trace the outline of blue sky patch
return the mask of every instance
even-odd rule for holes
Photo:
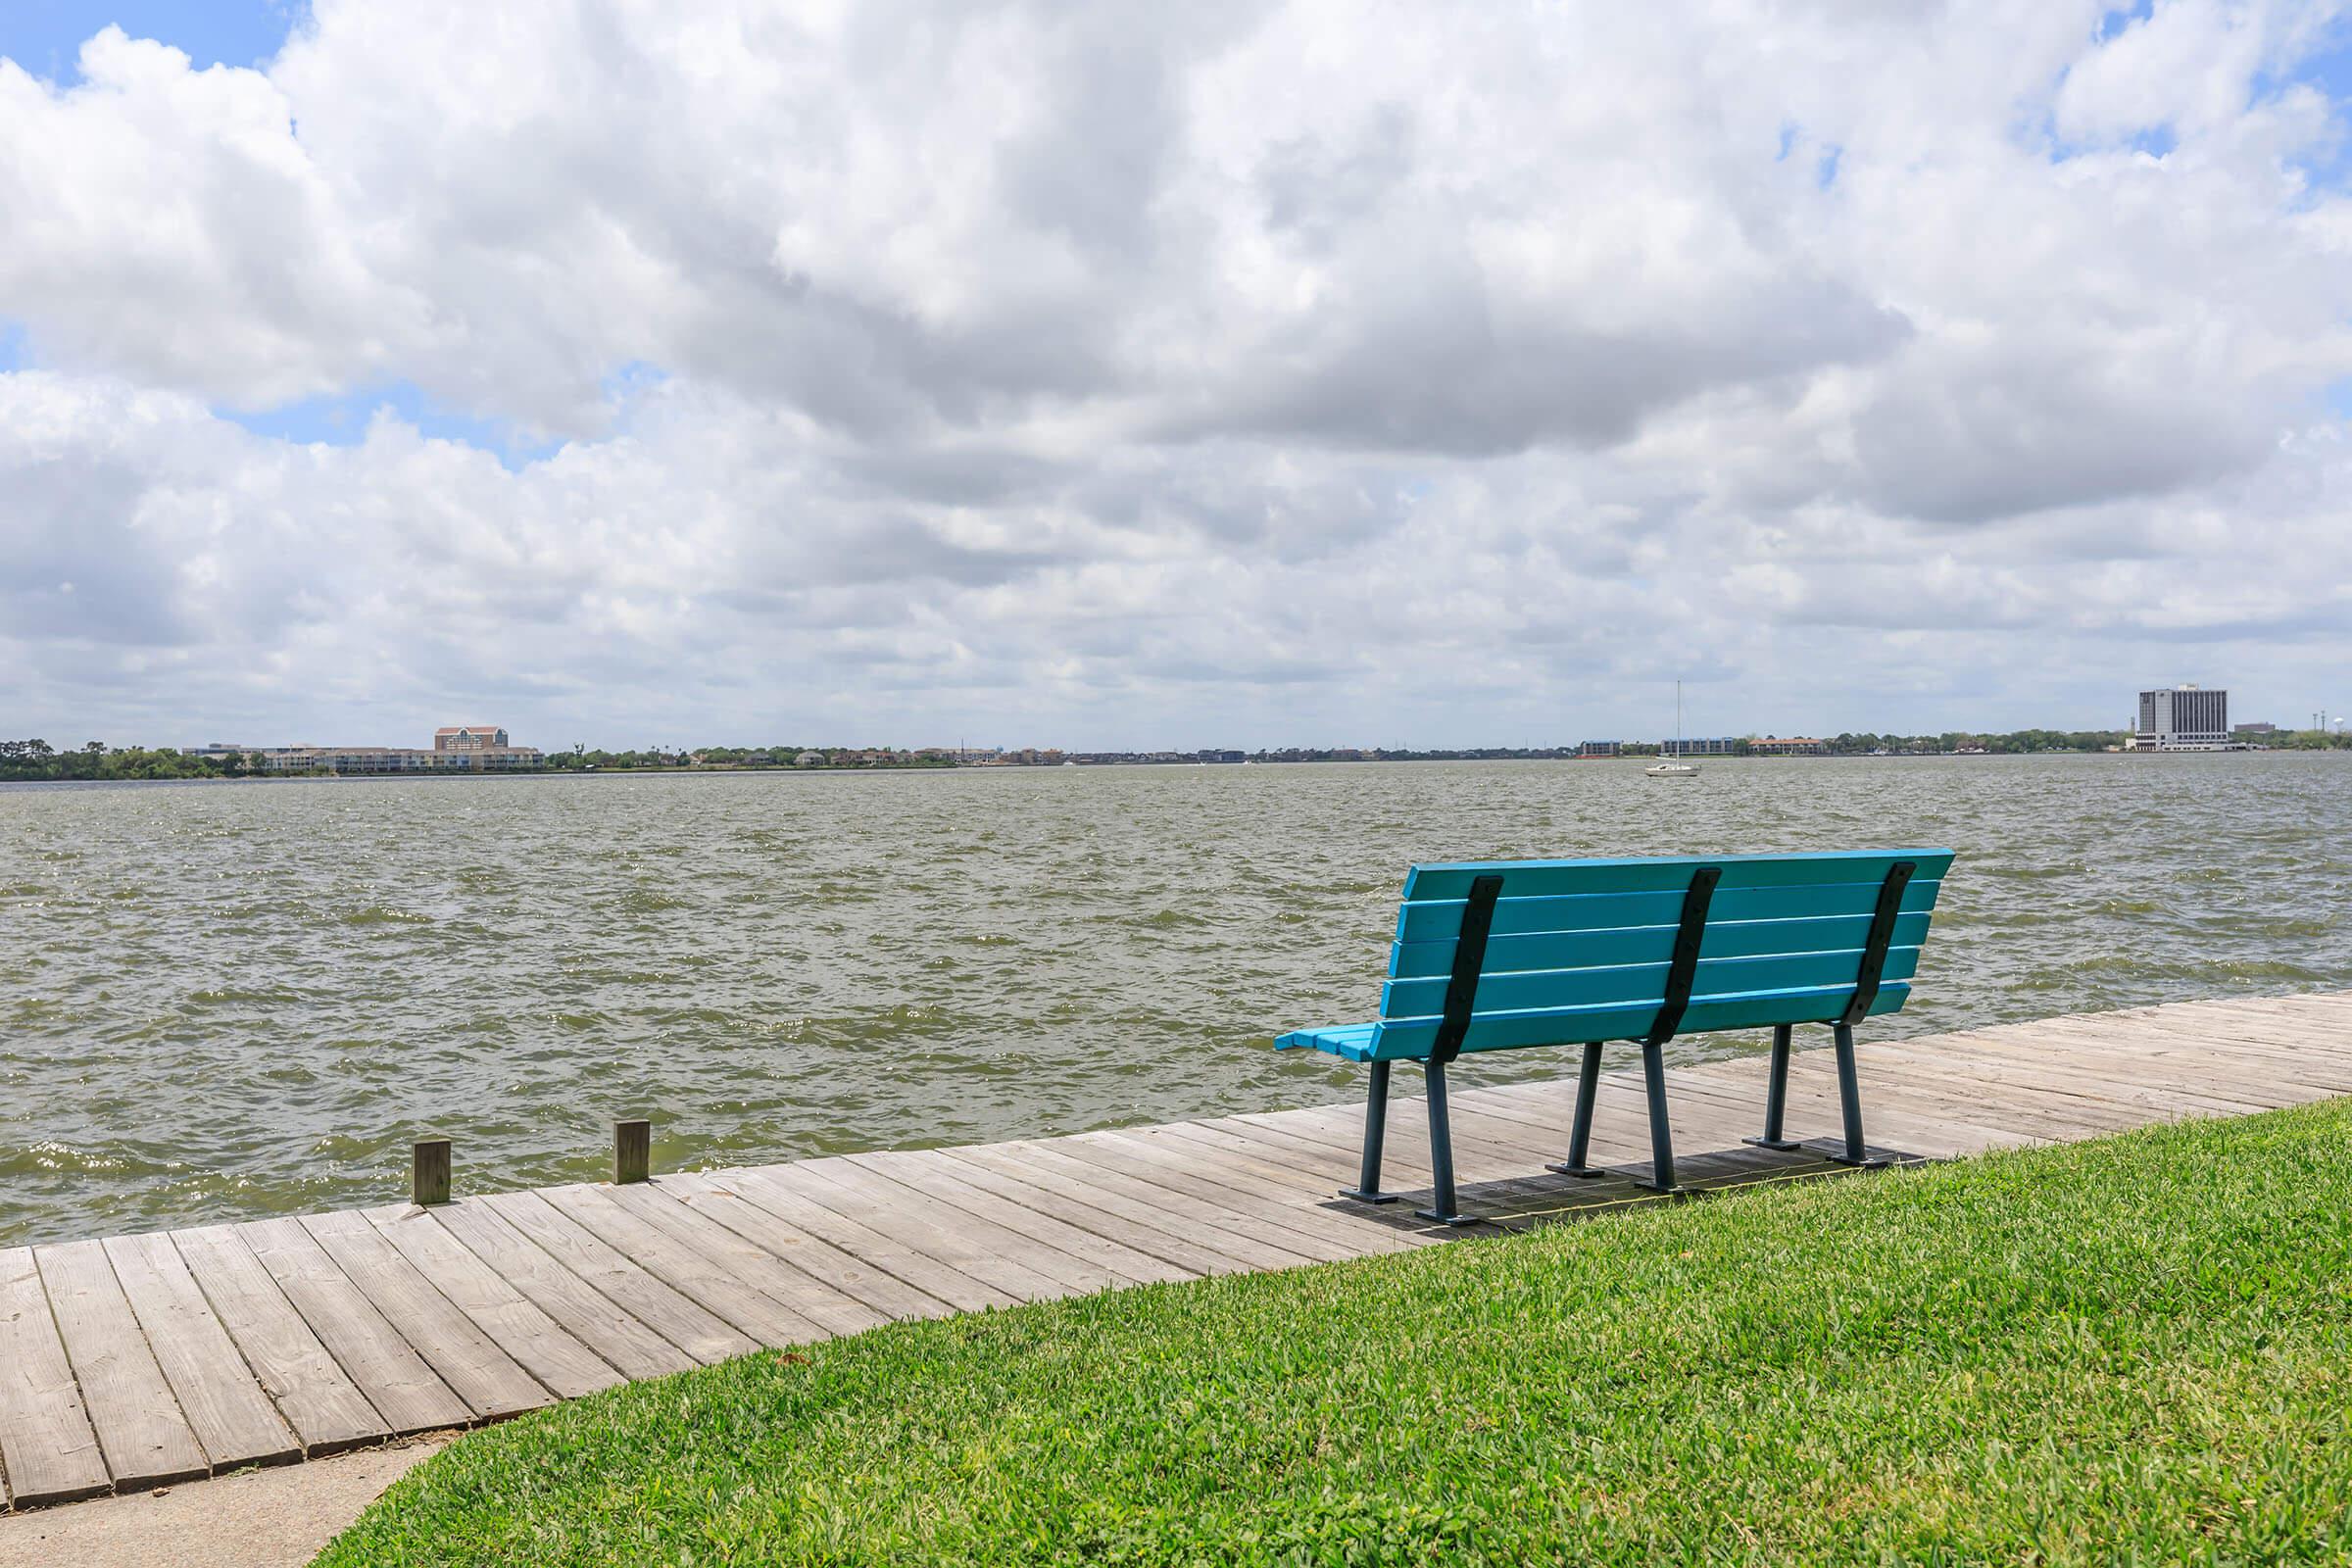
[[[133,37],[154,38],[186,52],[197,69],[213,66],[251,67],[275,55],[296,24],[309,15],[309,0],[212,0],[200,5],[183,0],[7,0],[0,4],[0,53],[36,76],[69,86],[80,79],[77,61],[81,44],[112,23]]]
[[[523,440],[509,424],[450,411],[405,380],[343,394],[306,399],[270,410],[255,412],[221,409],[215,412],[257,435],[303,444],[358,445],[378,410],[386,410],[427,437],[466,444],[494,455],[511,472],[554,455],[564,442]]]
[[[631,360],[607,372],[601,379],[600,387],[608,402],[624,407],[645,393],[659,388],[670,379],[669,374],[660,367],[648,362]]]
[[[26,368],[26,335],[23,324],[0,318],[0,374]]]
[[[2095,35],[2099,41],[2105,42],[2119,35],[2134,24],[2147,21],[2153,14],[2153,0],[2134,0],[2132,4],[2110,8],[2102,17]]]

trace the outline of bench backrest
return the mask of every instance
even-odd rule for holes
[[[1847,1021],[1902,1007],[1952,851],[1918,849],[1792,855],[1464,862],[1414,866],[1406,880],[1372,1058],[1444,1058],[1460,1052],[1653,1037],[1791,1023]]]

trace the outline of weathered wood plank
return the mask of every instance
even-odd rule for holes
[[[952,1181],[995,1196],[1097,1236],[1159,1258],[1189,1275],[1206,1276],[1250,1271],[1253,1266],[1231,1252],[1179,1230],[1130,1222],[1086,1200],[1086,1195],[1029,1181],[956,1157],[961,1151],[925,1151],[919,1157],[944,1181]]]
[[[2153,1110],[2132,1104],[2119,1095],[2113,1099],[2088,1099],[2053,1085],[2002,1081],[1979,1064],[1960,1061],[1947,1052],[1908,1050],[1891,1043],[1877,1043],[1856,1054],[1866,1096],[1874,1083],[1899,1083],[1904,1093],[1937,1092],[1955,1102],[1998,1106],[2005,1115],[2036,1118],[2053,1135],[2064,1138],[2129,1130],[2161,1118]]]
[[[1154,1253],[1049,1214],[966,1175],[963,1170],[935,1153],[923,1152],[890,1152],[849,1156],[848,1161],[931,1199],[1097,1266],[1127,1283],[1156,1283],[1202,1277],[1203,1270],[1184,1267]]]
[[[1314,1206],[1324,1200],[1320,1192],[1301,1192],[1293,1177],[1284,1183],[1276,1166],[1215,1151],[1199,1158],[1175,1147],[1173,1139],[1151,1142],[1121,1134],[1098,1133],[1057,1140],[1057,1151],[1079,1160],[1142,1179],[1224,1209],[1276,1225],[1297,1240],[1284,1242],[1324,1260],[1406,1250],[1420,1240],[1409,1232],[1353,1221]]]
[[[245,1222],[233,1228],[318,1338],[351,1377],[396,1435],[465,1426],[472,1421],[472,1411],[379,1313],[364,1292],[343,1273],[296,1218]]]
[[[821,1326],[733,1275],[728,1269],[644,1220],[613,1200],[617,1190],[576,1184],[545,1190],[542,1195],[555,1209],[761,1346],[778,1347],[808,1344],[830,1337]]]
[[[710,1364],[758,1349],[759,1342],[737,1330],[557,1210],[539,1192],[520,1192],[480,1200],[492,1212],[649,1328],[698,1361]]]
[[[304,1217],[302,1225],[322,1250],[442,1381],[480,1419],[498,1419],[547,1404],[551,1395],[413,1265],[360,1212],[344,1211]]]
[[[172,1233],[172,1244],[257,1380],[292,1427],[309,1456],[322,1455],[392,1436],[391,1428],[314,1333],[244,1240],[226,1227],[207,1227]]]
[[[801,1195],[793,1186],[777,1179],[786,1165],[728,1171],[723,1182],[728,1190],[811,1235],[962,1311],[1015,1305],[1020,1298]]]
[[[163,1374],[212,1466],[217,1470],[251,1464],[277,1464],[302,1458],[302,1446],[246,1365],[168,1234],[148,1233],[108,1240],[104,1249]]]
[[[1043,1250],[1008,1232],[975,1222],[967,1226],[943,1218],[940,1206],[909,1193],[903,1201],[862,1171],[834,1169],[840,1161],[798,1163],[769,1172],[773,1180],[809,1201],[896,1240],[901,1245],[1023,1300],[1051,1300],[1083,1289],[1100,1289],[1113,1282],[1105,1271],[1090,1271],[1087,1284],[1073,1283],[1038,1255]]]
[[[2276,1091],[2290,1089],[2315,1098],[2327,1098],[2352,1091],[2352,1056],[2313,1051],[2306,1046],[2277,1040],[2234,1026],[2219,1035],[2155,1019],[2133,1028],[2128,1036],[2112,1029],[2077,1027],[2073,1020],[2057,1019],[2031,1034],[2001,1031],[2001,1044],[2018,1052],[2061,1052],[2068,1060],[2105,1065],[2154,1063],[2173,1076],[2204,1078],[2220,1085]]]
[[[566,1267],[478,1200],[462,1200],[432,1212],[432,1219],[520,1294],[624,1376],[633,1380],[687,1370],[699,1362]]]
[[[2092,1099],[2113,1099],[2162,1111],[2230,1115],[2256,1113],[2322,1093],[2298,1091],[2275,1079],[2266,1079],[2259,1090],[2242,1081],[2229,1082],[2206,1072],[2166,1062],[2150,1052],[2113,1049],[2103,1044],[2071,1044],[2063,1055],[2053,1055],[2046,1043],[1982,1038],[1971,1042],[1967,1071],[1983,1081],[2037,1083]]]
[[[0,1249],[0,1464],[13,1504],[20,1507],[68,1501],[105,1494],[112,1484],[52,1313],[31,1248]]]
[[[1286,1233],[1270,1226],[1271,1238],[1247,1223],[1224,1224],[1221,1215],[1205,1215],[1198,1204],[1150,1184],[1092,1168],[1042,1146],[1035,1148],[1015,1143],[962,1148],[948,1152],[955,1159],[1065,1193],[1073,1200],[1134,1226],[1197,1239],[1250,1269],[1287,1268],[1313,1260],[1312,1254],[1275,1240]]]
[[[860,1299],[816,1279],[683,1202],[665,1179],[608,1190],[612,1200],[783,1304],[829,1335],[858,1333],[889,1320],[887,1316]]]
[[[619,1385],[623,1378],[594,1350],[574,1337],[438,1222],[445,1205],[429,1210],[410,1205],[390,1205],[364,1214],[379,1235],[486,1337],[550,1393],[566,1399]]]
[[[168,1385],[99,1240],[34,1248],[34,1257],[61,1337],[109,1471],[118,1490],[163,1486],[209,1475],[210,1463]]]
[[[1892,1142],[1912,1152],[1938,1157],[2048,1142],[2041,1133],[1962,1121],[1949,1111],[1927,1108],[1893,1083],[1867,1081],[1862,1085],[1865,1131],[1874,1141]],[[1786,1135],[1794,1141],[1841,1132],[1841,1107],[1833,1074],[1822,1064],[1792,1062],[1788,1091]],[[1729,1109],[1746,1108],[1754,1118],[1747,1128],[1762,1131],[1762,1091],[1738,1082],[1727,1082],[1708,1065],[1666,1072],[1669,1098],[1716,1098]]]
[[[1219,1126],[1237,1132],[1250,1131],[1298,1146],[1314,1146],[1343,1160],[1347,1185],[1352,1185],[1361,1151],[1361,1109],[1341,1113],[1334,1107],[1322,1113],[1302,1112],[1247,1113],[1220,1119]],[[1455,1114],[1453,1146],[1457,1180],[1468,1183],[1504,1178],[1541,1165],[1536,1149],[1515,1136],[1516,1129],[1490,1128],[1475,1119]],[[1386,1156],[1389,1168],[1399,1176],[1418,1170],[1426,1181],[1430,1166],[1426,1101],[1399,1097],[1391,1103],[1387,1122]]]
[[[732,1172],[685,1173],[662,1178],[663,1187],[682,1202],[809,1275],[861,1301],[886,1318],[895,1320],[945,1317],[956,1309],[894,1275],[789,1223],[738,1194],[730,1185]]]

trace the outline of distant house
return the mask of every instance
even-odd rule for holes
[[[498,726],[442,726],[435,731],[433,750],[441,752],[468,752],[510,748],[509,732]]]
[[[1818,756],[1827,754],[1827,742],[1817,738],[1788,738],[1769,737],[1761,739],[1752,739],[1747,743],[1750,756]]]
[[[801,767],[810,767],[823,765],[825,759],[823,755],[814,751],[803,751],[794,758],[794,765]]]

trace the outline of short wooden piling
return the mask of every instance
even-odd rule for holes
[[[452,1159],[450,1139],[417,1140],[414,1145],[413,1167],[413,1201],[419,1206],[446,1204],[451,1200],[451,1179]]]
[[[613,1181],[615,1186],[650,1181],[650,1121],[645,1119],[617,1120],[613,1123]]]

